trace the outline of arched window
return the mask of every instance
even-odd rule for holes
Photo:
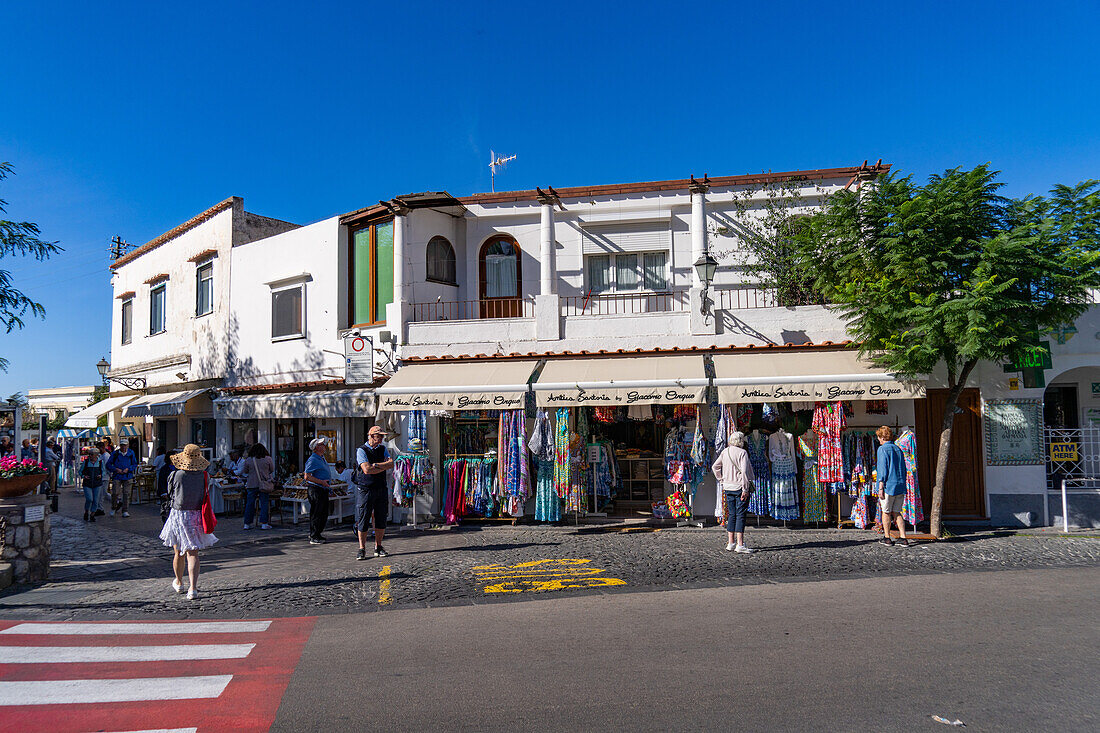
[[[435,236],[428,242],[426,252],[426,260],[427,264],[426,277],[428,281],[457,286],[456,271],[456,256],[453,248],[447,239],[441,236]]]
[[[479,289],[482,317],[519,317],[522,313],[522,286],[521,253],[516,240],[507,235],[498,235],[489,239],[482,246],[479,253],[480,285]]]

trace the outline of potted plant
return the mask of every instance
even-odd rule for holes
[[[30,459],[20,460],[13,455],[0,457],[0,498],[8,498],[21,496],[30,493],[46,479],[46,471],[42,464]]]

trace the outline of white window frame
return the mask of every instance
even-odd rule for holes
[[[610,293],[622,294],[643,293],[664,293],[669,292],[671,283],[670,272],[670,253],[666,250],[651,250],[653,251],[592,253],[584,255],[584,265],[583,272],[584,286],[586,293],[590,288],[590,260],[594,257],[609,257],[609,289],[597,292],[593,290],[593,294]],[[645,287],[645,255],[662,254],[665,258],[664,272],[665,287],[660,290],[649,289]],[[627,289],[620,289],[617,282],[617,275],[618,269],[617,260],[619,256],[637,257],[638,287]]]
[[[270,330],[272,342],[278,342],[305,338],[308,332],[307,315],[307,291],[306,284],[313,279],[307,272],[302,274],[265,283],[269,286],[271,294],[271,313]],[[300,290],[300,314],[301,328],[299,333],[286,334],[275,336],[275,298],[277,294],[293,290]]]
[[[132,343],[133,337],[133,324],[134,298],[132,297],[123,298],[121,302],[120,313],[120,317],[121,345],[127,345]],[[126,315],[127,306],[129,306],[129,332],[127,332]]]
[[[214,267],[213,260],[211,259],[196,264],[196,281],[195,317],[202,317],[214,313]],[[200,311],[203,278],[201,276],[202,270],[209,268],[210,297],[208,310],[204,311]]]
[[[163,281],[150,286],[149,293],[150,321],[149,332],[149,336],[155,336],[166,332],[167,322],[167,281]],[[158,290],[162,292],[160,315],[160,326],[159,330],[154,330],[153,315],[153,311],[155,296]]]

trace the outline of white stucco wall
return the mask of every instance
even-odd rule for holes
[[[338,336],[342,296],[346,301],[346,268],[340,268],[340,235],[338,218],[334,217],[284,233],[234,247],[231,286],[233,295],[231,313],[221,339],[229,364],[226,374],[226,386],[313,381],[343,376],[343,342]],[[299,339],[272,340],[272,288],[268,283],[300,275],[309,276],[304,283],[305,303],[305,335]]]

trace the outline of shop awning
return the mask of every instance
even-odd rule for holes
[[[95,428],[100,417],[124,406],[139,398],[135,395],[118,397],[110,397],[94,404],[74,414],[67,419],[65,426],[72,428]]]
[[[522,408],[529,381],[538,361],[489,361],[456,363],[414,364],[403,366],[382,387],[375,390],[379,397],[379,411],[515,409]]]
[[[216,417],[228,419],[280,419],[303,418],[370,417],[375,414],[373,389],[348,389],[285,393],[274,393],[221,397],[213,401]]]
[[[159,417],[180,415],[184,413],[186,404],[190,400],[207,392],[207,388],[187,391],[146,395],[131,403],[124,410],[123,417],[127,418],[149,416],[155,416]]]
[[[708,380],[701,355],[678,355],[617,358],[573,358],[548,361],[535,387],[537,405],[541,407],[555,407],[585,405],[606,406],[661,404],[698,404],[704,402]]]
[[[715,375],[714,383],[718,389],[719,401],[724,404],[743,403],[854,400],[913,399],[925,396],[924,384],[904,382],[861,359],[855,350],[835,350],[831,351],[801,351],[730,354],[713,356]]]

